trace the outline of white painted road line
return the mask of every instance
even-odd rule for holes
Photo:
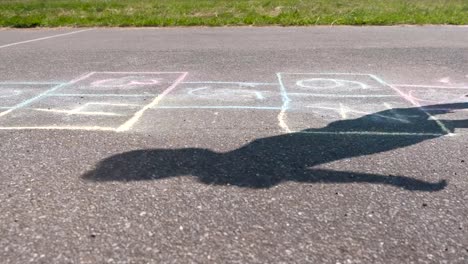
[[[85,30],[80,30],[66,33],[49,36],[40,38],[23,41],[12,43],[0,46],[0,49],[13,46],[27,43],[44,40],[54,38],[60,37],[68,35],[75,34],[87,31],[94,30],[92,29],[83,29]]]

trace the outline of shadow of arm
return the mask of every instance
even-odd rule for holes
[[[447,180],[442,180],[435,183],[428,182],[403,176],[395,176],[391,175],[387,176],[383,175],[353,172],[339,171],[314,169],[312,170],[307,170],[307,173],[303,175],[305,176],[295,180],[302,182],[317,183],[317,182],[326,183],[364,183],[389,185],[412,191],[418,191],[433,192],[443,190],[447,185]]]

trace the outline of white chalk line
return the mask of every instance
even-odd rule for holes
[[[406,118],[409,117],[415,117],[413,116],[404,116],[397,112],[389,103],[385,102],[383,103],[386,108],[404,123],[412,123]]]
[[[190,95],[197,96],[193,93],[197,91],[209,89],[210,88],[205,86],[203,87],[192,89],[190,89],[188,93]]]
[[[181,82],[181,84],[236,84],[240,86],[249,86],[253,87],[256,86],[269,85],[273,85],[277,86],[279,84],[277,83],[270,83],[252,82],[236,82],[218,81],[195,81],[193,82]]]
[[[154,97],[158,95],[156,94],[51,94],[47,96],[54,97]]]
[[[178,78],[174,81],[175,82],[160,94],[150,103],[134,114],[134,116],[127,121],[119,127],[118,127],[116,131],[119,132],[127,131],[138,121],[145,111],[156,106],[163,98],[180,84],[185,78],[188,74],[188,72],[185,72]]]
[[[303,93],[288,93],[289,96],[303,96],[320,97],[339,98],[396,98],[394,97],[399,98],[401,97],[397,95],[385,95],[381,94],[373,95],[361,95],[341,94],[323,94]]]
[[[283,103],[281,109],[281,110],[277,117],[278,121],[278,124],[283,131],[287,133],[291,133],[292,132],[288,126],[286,122],[287,115],[286,112],[289,108],[290,98],[289,98],[285,87],[282,78],[281,73],[277,73],[278,83],[279,81],[280,86],[280,90]]]
[[[399,89],[387,83],[378,77],[372,74],[370,74],[371,77],[383,85],[390,87],[392,89],[399,94],[402,98],[406,100],[415,106],[421,109],[426,115],[437,123],[437,124],[445,134],[449,135],[453,135],[453,133],[438,119],[423,109],[421,105]]]
[[[51,109],[37,108],[30,108],[31,110],[45,112],[49,112],[62,114],[73,115],[78,115],[97,116],[123,116],[125,115],[109,112],[85,111],[81,111],[81,109],[79,108],[72,110]]]
[[[468,87],[464,86],[443,86],[425,85],[419,85],[401,84],[390,84],[397,87],[406,87],[423,88],[427,88],[444,89],[459,89],[463,90],[468,89]]]
[[[332,73],[334,72],[328,73],[294,73],[282,72],[279,74],[286,75],[348,75],[365,76],[370,76],[370,74],[358,73]]]
[[[92,27],[91,29],[87,29],[70,32],[66,33],[49,36],[45,37],[39,38],[23,41],[12,43],[0,46],[0,49],[17,45],[33,42],[49,39],[54,38],[70,35],[79,33],[87,31],[93,30]]]
[[[129,107],[141,107],[141,105],[135,104],[112,103],[102,102],[90,102],[71,110],[60,109],[40,108],[27,108],[30,110],[44,112],[49,112],[61,114],[74,115],[100,116],[128,116],[126,115],[112,112],[94,111],[85,111],[84,109],[90,106],[96,105],[101,106],[106,106]]]
[[[396,118],[380,114],[375,113],[371,113],[363,111],[355,110],[345,106],[339,102],[340,108],[327,107],[315,106],[305,106],[308,108],[312,108],[328,110],[335,111],[339,112],[341,116],[345,119],[347,118],[347,113],[355,113],[359,114],[376,116],[405,123],[409,123],[409,121],[408,120]]]
[[[94,105],[110,106],[127,107],[140,107],[143,105],[135,104],[120,103],[116,103],[98,102],[88,102],[90,103],[86,103],[85,106]]]
[[[105,71],[98,71],[95,73],[100,74],[184,74],[187,72],[123,72]]]
[[[95,131],[111,131],[115,132],[115,128],[110,127],[90,126],[41,126],[33,127],[35,126],[27,127],[29,126],[25,126],[23,127],[0,127],[0,130],[74,130]]]
[[[0,85],[57,85],[62,84],[67,82],[25,82],[7,81],[2,81],[1,83],[0,81]]]
[[[52,88],[45,91],[34,97],[24,101],[21,103],[14,106],[8,110],[3,112],[0,112],[0,117],[4,116],[8,114],[17,109],[23,108],[24,107],[38,100],[52,92],[64,87],[75,83],[85,79],[89,77],[94,74],[94,72],[90,72],[90,73],[84,75],[73,80],[69,82],[58,85]]]
[[[267,107],[247,106],[156,106],[151,109],[223,109],[230,110],[234,109],[235,110],[239,109],[240,110],[244,109],[265,110],[281,110],[281,107],[273,107],[265,106]]]

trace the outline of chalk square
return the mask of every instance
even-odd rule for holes
[[[65,87],[53,94],[91,94],[107,96],[114,95],[132,95],[151,96],[155,97],[166,89],[184,74],[183,72],[95,72],[87,77]]]
[[[446,133],[438,123],[430,118],[424,111],[412,104],[390,86],[373,75],[363,74],[338,74],[293,73],[289,74],[279,74],[279,79],[284,97],[288,99],[287,109],[285,122],[291,131],[305,131],[311,129],[318,129],[322,132],[338,133],[405,134],[442,134]]]
[[[279,110],[282,103],[281,96],[278,90],[278,86],[273,84],[252,83],[232,82],[197,82],[195,83],[182,83],[178,85],[177,89],[170,93],[165,98],[157,107],[160,108],[205,108],[254,109],[266,109]]]
[[[1,123],[1,127],[29,127],[33,128],[50,127],[74,127],[78,129],[81,127],[103,127],[116,129],[147,103],[142,98],[116,97],[95,98],[91,97],[64,97],[53,96],[43,98],[26,107],[18,109],[10,113]]]
[[[256,133],[261,133],[267,131],[278,132],[276,117],[279,111],[261,111],[253,109],[243,108],[230,109],[208,108],[155,108],[149,109],[144,118],[144,122],[137,123],[131,130],[141,132],[149,131],[161,135],[168,134],[172,135],[176,134],[181,135],[188,132],[191,133],[215,133],[217,136],[220,133],[248,133],[245,131],[256,131]]]
[[[430,105],[444,104],[459,103],[468,103],[468,87],[452,88],[433,87],[429,86],[426,87],[422,86],[414,87],[410,86],[398,85],[398,89],[400,90],[419,104],[423,106]]]
[[[424,110],[440,120],[449,130],[453,130],[453,133],[458,134],[468,134],[468,87],[448,87],[426,86],[428,87],[420,86],[416,87],[409,85],[408,86],[400,85],[397,87],[410,98],[422,106]]]
[[[7,109],[19,104],[44,92],[59,84],[42,84],[24,83],[4,84],[0,83],[0,109]]]
[[[360,132],[364,133],[413,134],[443,134],[443,132],[438,124],[430,118],[427,114],[417,107],[408,107],[404,102],[394,101],[380,102],[376,101],[358,104],[351,104],[338,100],[334,102],[328,101],[317,102],[311,105],[306,106],[307,109],[303,111],[291,111],[287,113],[287,121],[290,129],[296,131],[303,131],[311,129],[318,129],[322,132],[345,133],[351,133]]]
[[[403,116],[397,117],[398,113],[405,109],[408,109],[408,104],[400,100],[389,100],[385,101],[378,98],[361,98],[357,99],[353,98],[352,99],[340,98],[325,98],[327,99],[317,100],[304,105],[297,109],[292,109],[291,112],[295,112],[319,116],[326,121],[330,122],[340,120],[347,120],[359,118],[366,116],[374,115],[377,120],[380,112],[385,112],[382,117],[388,116],[387,121],[390,122],[409,122],[409,118]]]
[[[306,94],[329,95],[339,95],[343,96],[350,95],[356,96],[357,95],[395,95],[388,87],[377,80],[371,75],[367,74],[353,74],[331,73],[280,73],[281,83],[288,93]]]

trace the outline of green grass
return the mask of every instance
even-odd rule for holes
[[[468,0],[138,0],[0,0],[0,26],[7,27],[45,27],[68,26],[186,26],[260,25],[372,25],[417,24],[468,24]]]

